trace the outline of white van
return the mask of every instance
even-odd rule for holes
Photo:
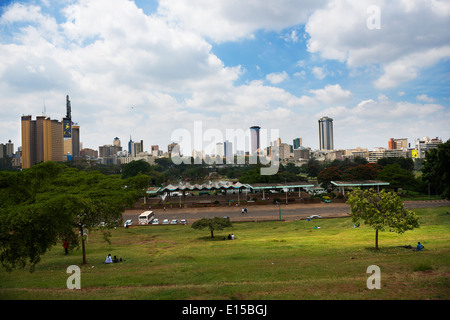
[[[142,225],[150,224],[154,218],[154,212],[152,211],[146,211],[142,213],[141,213],[138,218],[139,224]]]

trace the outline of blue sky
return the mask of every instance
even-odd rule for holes
[[[157,143],[165,151],[175,130],[184,128],[192,132],[195,121],[202,121],[204,130],[215,129],[224,133],[228,129],[246,129],[254,125],[278,130],[281,141],[292,144],[292,139],[302,137],[304,147],[318,148],[318,119],[325,115],[334,118],[334,147],[343,149],[385,147],[389,138],[407,138],[413,147],[415,138],[427,136],[450,139],[450,41],[447,33],[450,28],[450,2],[435,0],[397,1],[369,0],[356,1],[344,0],[315,1],[273,0],[260,1],[162,0],[157,1],[99,0],[36,0],[32,1],[0,1],[0,144],[12,139],[16,148],[21,145],[20,118],[23,114],[40,115],[45,111],[51,118],[60,119],[65,115],[65,95],[71,98],[73,121],[80,125],[83,147],[95,149],[119,137],[125,147],[130,135],[135,141],[144,140],[144,150]],[[367,22],[374,17],[370,6],[378,7],[379,28],[369,29]]]

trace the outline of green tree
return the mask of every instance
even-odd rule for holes
[[[362,190],[358,188],[349,193],[347,202],[350,206],[352,220],[355,225],[360,226],[360,220],[375,229],[375,249],[378,250],[378,232],[383,231],[387,228],[392,232],[401,234],[408,230],[419,227],[419,217],[413,212],[404,208],[404,203],[397,194],[385,191],[384,189],[378,193],[372,189]]]
[[[301,170],[305,173],[306,173],[308,177],[317,177],[319,173],[322,169],[323,167],[319,161],[315,159],[310,159],[306,164],[301,167]]]
[[[374,163],[367,163],[369,164],[362,165],[358,165],[351,167],[350,167],[344,172],[343,177],[344,180],[371,180],[376,179],[381,168],[380,166]]]
[[[438,146],[438,148],[429,150],[426,153],[425,159],[422,164],[422,178],[425,183],[427,183],[436,190],[437,193],[443,195],[441,196],[447,199],[450,199],[450,138],[448,141]]]
[[[148,174],[153,170],[152,167],[147,161],[143,160],[134,160],[124,165],[122,172],[122,177],[124,178],[128,178],[133,177],[140,173],[144,174]]]
[[[110,235],[108,230],[122,222],[122,213],[126,207],[134,204],[137,199],[145,194],[144,186],[148,185],[148,181],[142,174],[128,180],[116,175],[105,175],[98,172],[81,172],[74,168],[69,168],[64,165],[51,162],[46,162],[20,172],[0,175],[0,261],[9,272],[16,267],[25,267],[26,263],[30,262],[32,272],[42,255],[55,244],[64,240],[69,240],[73,248],[78,246],[81,241],[83,253],[83,264],[86,264],[85,241],[84,230],[101,230],[106,241]]]
[[[389,157],[387,158],[382,158],[377,160],[377,164],[383,167],[388,166],[386,165],[398,164],[402,169],[410,171],[413,171],[414,167],[414,162],[412,158],[398,157]]]
[[[213,218],[203,218],[194,222],[191,227],[194,229],[203,229],[207,228],[210,230],[211,234],[211,238],[214,238],[214,231],[217,230],[223,230],[223,229],[228,227],[232,227],[232,225],[229,219],[217,217]]]
[[[402,168],[397,162],[393,164],[389,164],[384,167],[378,174],[378,179],[384,181],[389,182],[397,193],[398,188],[411,189],[414,185],[415,179],[414,174],[410,171]]]

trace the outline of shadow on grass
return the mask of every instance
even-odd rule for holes
[[[227,236],[229,235],[216,235],[212,238],[211,236],[199,237],[198,236],[197,240],[206,241],[206,242],[211,241],[209,242],[223,241],[227,240],[228,242]]]
[[[408,245],[399,245],[395,246],[379,246],[379,250],[374,247],[365,247],[364,249],[369,252],[384,254],[394,254],[411,252],[414,253],[418,253],[421,251],[414,251],[415,247]]]

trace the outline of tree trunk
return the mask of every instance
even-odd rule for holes
[[[379,250],[378,245],[378,229],[376,229],[375,242],[375,249],[378,250]]]
[[[83,260],[82,264],[86,264],[87,263],[86,261],[85,244],[85,243],[83,231],[82,225],[80,228],[80,232],[82,245],[82,252]]]
[[[211,238],[214,238],[213,231],[211,228]]]

